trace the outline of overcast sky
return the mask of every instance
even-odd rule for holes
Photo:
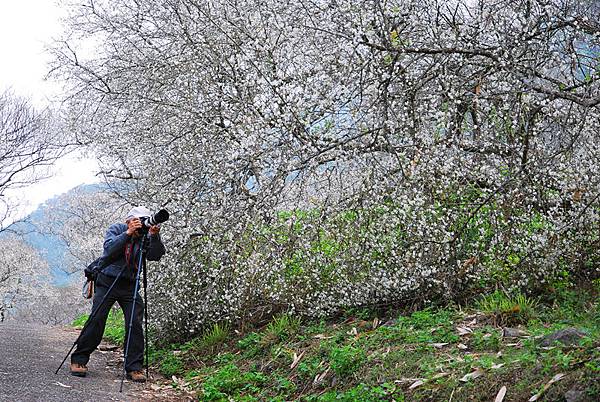
[[[49,56],[44,53],[44,46],[60,33],[60,10],[54,0],[0,0],[0,92],[8,87],[18,94],[31,98],[35,105],[42,106],[49,103],[56,95],[59,86],[43,80],[48,68]],[[69,158],[56,163],[54,177],[22,191],[16,192],[10,195],[19,199],[23,213],[33,210],[38,204],[55,195],[63,193],[80,184],[97,181],[94,175],[96,166],[94,161],[87,159]]]

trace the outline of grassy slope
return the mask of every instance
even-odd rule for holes
[[[231,331],[225,326],[215,326],[203,335],[187,343],[152,352],[152,364],[165,375],[178,377],[173,386],[184,387],[197,393],[199,400],[254,400],[355,401],[383,400],[492,401],[503,385],[507,387],[505,401],[523,401],[540,391],[557,374],[567,374],[544,391],[542,400],[561,400],[564,393],[577,384],[583,388],[589,400],[600,400],[600,308],[597,289],[586,291],[565,291],[553,297],[549,303],[530,306],[529,301],[503,300],[497,295],[468,309],[449,308],[424,310],[402,315],[388,313],[386,317],[378,317],[368,311],[356,311],[335,322],[301,322],[291,317],[281,316],[265,327],[241,334]],[[541,336],[572,325],[590,334],[578,347],[541,348],[538,341]],[[506,325],[516,327],[520,321],[520,328],[531,336],[519,338],[503,338],[499,326]],[[477,371],[481,376],[460,381],[465,375]],[[457,330],[460,325],[473,331],[461,336]],[[122,325],[115,319],[108,328]],[[107,331],[114,334],[116,328]]]

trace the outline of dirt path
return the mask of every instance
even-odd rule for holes
[[[70,375],[68,367],[69,359],[65,363],[58,374],[53,374],[78,335],[78,331],[73,329],[22,324],[8,321],[0,324],[0,401],[20,402],[49,401],[182,401],[190,400],[162,388],[158,392],[159,387],[153,383],[141,384],[125,381],[123,393],[119,393],[121,371],[118,351],[95,351],[88,365],[89,369],[87,377],[83,378]]]

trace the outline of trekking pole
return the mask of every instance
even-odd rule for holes
[[[122,269],[117,276],[111,285],[103,298],[99,304],[92,312],[88,318],[81,331],[79,335],[73,344],[63,360],[60,365],[55,372],[56,375],[71,353],[83,334],[106,300],[110,293],[113,288],[123,273],[124,270]]]
[[[124,380],[125,378],[127,361],[132,330],[136,304],[137,300],[137,295],[139,288],[140,277],[140,273],[143,268],[143,262],[145,258],[146,249],[147,245],[147,234],[145,234],[142,239],[140,250],[140,255],[138,263],[138,269],[136,273],[135,286],[134,288],[133,299],[127,334],[127,338],[125,347],[125,351],[123,367],[123,371],[121,379],[120,388],[120,392],[122,392]]]

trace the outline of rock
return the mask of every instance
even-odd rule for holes
[[[587,401],[586,397],[585,390],[583,390],[577,385],[575,385],[575,386],[565,393],[564,397],[565,397],[566,402],[582,402]]]
[[[502,329],[502,336],[506,338],[509,338],[526,337],[530,335],[526,332],[522,330],[516,328],[512,328],[506,327]]]
[[[398,324],[398,320],[396,319],[391,319],[385,322],[386,323],[381,324],[381,326],[386,327],[390,327],[394,326]]]
[[[556,341],[566,346],[577,346],[580,340],[587,336],[586,333],[576,328],[566,328],[543,337],[540,342],[540,346],[544,347],[548,347],[553,346]]]
[[[103,351],[114,351],[118,349],[119,347],[117,346],[104,343],[102,343],[98,346],[98,350]]]

